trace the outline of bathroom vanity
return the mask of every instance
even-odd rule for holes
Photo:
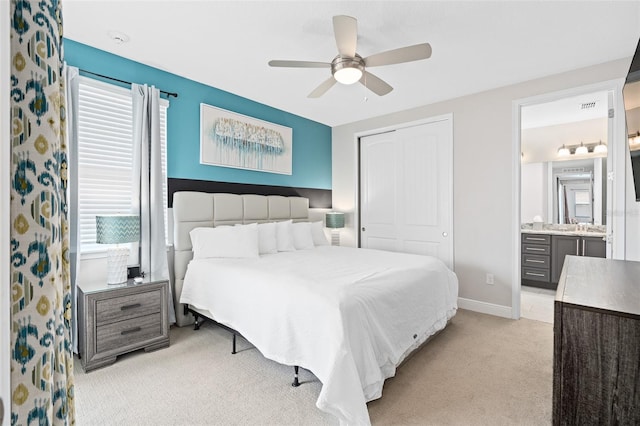
[[[547,228],[538,230],[530,229],[521,229],[521,284],[541,288],[556,289],[566,256],[571,255],[602,258],[606,257],[606,235],[603,229],[593,227],[589,230],[564,230],[559,227],[547,226]]]

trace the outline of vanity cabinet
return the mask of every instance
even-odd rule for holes
[[[593,237],[570,235],[551,235],[551,282],[555,284],[559,281],[566,255],[606,258],[606,242],[604,237]]]
[[[536,234],[524,233],[521,238],[522,244],[522,256],[521,263],[522,267],[521,276],[521,284],[529,286],[547,288],[555,288],[551,283],[551,236],[547,234]]]
[[[556,290],[566,255],[606,258],[606,243],[604,237],[597,236],[560,235],[553,234],[521,233],[521,285]]]

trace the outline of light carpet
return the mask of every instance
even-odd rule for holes
[[[231,335],[213,324],[205,323],[198,332],[189,327],[171,328],[171,347],[153,352],[139,351],[119,357],[116,364],[85,374],[76,358],[75,393],[77,425],[336,425],[336,419],[314,407],[322,385],[309,371],[300,370],[302,385],[296,389],[290,386],[294,369],[268,360],[242,339],[238,340],[239,353],[231,355]],[[406,361],[385,384],[382,398],[368,404],[373,425],[547,425],[551,423],[552,369],[553,332],[551,324],[525,319],[515,321],[459,309],[449,326]]]

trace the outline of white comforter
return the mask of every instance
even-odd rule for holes
[[[286,365],[298,365],[312,371],[323,385],[316,404],[320,409],[333,414],[346,424],[370,424],[366,402],[381,397],[384,380],[394,375],[396,367],[408,352],[446,325],[457,309],[458,282],[456,276],[440,261],[431,257],[343,247],[324,246],[312,249],[261,256],[257,259],[200,259],[191,261],[186,274],[180,302],[209,311],[215,320],[236,330],[251,342],[265,357]]]

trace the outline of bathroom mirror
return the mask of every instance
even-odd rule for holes
[[[561,161],[553,161],[522,164],[521,174],[522,192],[521,219],[522,223],[532,223],[535,216],[539,216],[545,224],[568,224],[575,223],[601,225],[606,225],[606,158],[596,158]]]

